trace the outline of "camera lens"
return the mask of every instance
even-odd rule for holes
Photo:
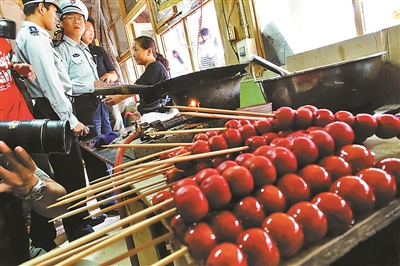
[[[17,146],[22,146],[29,154],[46,154],[55,153],[66,154],[70,152],[72,141],[72,135],[70,131],[70,126],[68,121],[50,121],[48,118],[43,120],[16,121],[6,122],[0,122],[0,140],[4,141],[9,147],[13,149]]]

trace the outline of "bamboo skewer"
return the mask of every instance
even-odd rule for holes
[[[229,128],[225,127],[221,127],[219,128],[200,128],[196,129],[178,130],[162,131],[158,131],[150,132],[146,133],[146,134],[151,136],[169,134],[185,134],[196,133],[207,132],[212,130],[219,131],[227,130]]]
[[[26,262],[21,265],[29,265],[36,266],[42,263],[46,262],[46,260],[58,255],[62,254],[77,247],[81,246],[106,234],[111,231],[121,227],[136,220],[146,217],[146,215],[150,214],[166,206],[171,203],[174,199],[169,199],[156,205],[146,208],[141,211],[131,215],[113,223],[108,226],[75,240],[71,242],[67,245],[60,247],[40,256]]]
[[[121,164],[110,169],[110,170],[114,170],[113,171],[120,168],[124,168],[131,165],[137,164],[137,163],[145,161],[160,155],[162,154],[171,152],[179,149],[184,147],[177,147],[163,151],[157,152],[143,157],[132,161]],[[96,180],[92,181],[95,182]]]
[[[125,174],[125,178],[110,182],[106,182],[104,181],[100,183],[95,184],[91,186],[85,187],[76,191],[70,193],[58,199],[60,200],[46,208],[50,208],[58,206],[75,201],[81,198],[88,196],[92,196],[92,194],[103,191],[104,189],[114,187],[139,178],[143,176],[154,172],[164,167],[169,167],[169,165],[162,164],[150,169],[146,168],[142,170],[138,173],[129,175],[129,173]]]
[[[253,112],[241,110],[229,110],[221,109],[207,108],[199,107],[179,106],[165,106],[171,108],[176,108],[180,110],[189,111],[198,111],[206,113],[223,114],[240,115],[251,116],[270,117],[275,117],[275,115],[274,114],[266,113]]]
[[[154,223],[170,216],[176,212],[176,207],[171,209],[163,212],[150,218],[144,220],[128,227],[129,228],[122,229],[120,232],[116,233],[105,240],[86,249],[77,254],[74,255],[63,261],[63,265],[70,265],[74,263],[88,255],[103,248],[108,245],[109,245],[134,233],[145,228]]]
[[[76,253],[86,249],[108,238],[110,236],[105,236],[87,243],[72,250],[66,252],[57,256],[53,257],[46,261],[47,265],[52,265],[63,260],[64,259]]]
[[[170,238],[174,235],[171,231],[155,239],[153,239],[147,242],[146,243],[124,253],[110,260],[104,262],[99,265],[100,266],[105,266],[112,265],[128,257],[130,257],[149,247],[153,246],[164,241],[165,241]]]
[[[131,190],[116,194],[116,195],[100,200],[95,203],[91,204],[93,206],[97,206],[97,207],[109,201],[116,199],[122,198],[129,195],[133,194],[141,190],[158,185],[162,183],[165,183],[167,179],[165,178],[146,185],[139,188],[131,189]],[[114,192],[115,190],[123,188],[133,184],[128,183],[113,189],[111,189],[98,194],[94,197],[92,198],[100,197],[109,194],[110,192]],[[68,207],[67,209],[69,210],[76,207],[86,203],[93,199],[87,199]],[[146,176],[143,180],[139,180],[138,182],[142,181],[147,178]]]
[[[160,148],[171,147],[186,146],[190,146],[193,144],[191,143],[149,143],[147,144],[117,144],[103,145],[100,147],[105,148]]]
[[[162,266],[172,262],[173,261],[183,256],[190,251],[189,250],[186,246],[184,246],[175,252],[169,255],[164,258],[153,264],[153,266]]]
[[[118,208],[127,205],[131,203],[139,200],[147,196],[162,190],[170,187],[174,185],[177,182],[173,182],[173,183],[168,184],[158,187],[154,189],[149,190],[133,198],[128,199],[111,206],[103,209],[98,212],[94,213],[83,218],[86,219],[87,219],[94,216],[105,213],[115,208]]]
[[[181,157],[176,156],[171,158],[155,162],[151,162],[133,166],[131,169],[143,168],[154,167],[160,164],[160,163],[169,164],[173,164],[177,162],[180,162],[205,158],[231,153],[243,151],[249,149],[249,147],[247,146],[240,146],[242,147],[238,147],[222,150],[209,152],[192,155]]]
[[[267,117],[253,116],[238,116],[234,115],[216,114],[203,113],[195,112],[181,112],[180,115],[186,116],[201,117],[205,118],[222,119],[234,119],[253,120],[261,120],[266,118]]]

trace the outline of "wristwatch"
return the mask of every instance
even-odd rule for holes
[[[39,180],[35,186],[31,188],[29,192],[24,198],[26,200],[31,200],[34,202],[36,202],[43,198],[47,190],[47,186],[45,182],[40,179]]]

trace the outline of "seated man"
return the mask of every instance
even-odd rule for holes
[[[29,204],[37,213],[50,218],[55,217],[66,212],[66,205],[53,208],[47,209],[48,206],[56,202],[56,199],[66,194],[65,189],[60,185],[51,179],[42,171],[36,167],[36,165],[28,153],[21,147],[16,147],[13,152],[3,141],[0,141],[0,235],[0,265],[16,265],[25,262],[33,257],[30,251],[36,251],[29,246],[29,238],[23,215],[23,210],[22,205],[23,201]],[[40,254],[45,252],[35,250]]]

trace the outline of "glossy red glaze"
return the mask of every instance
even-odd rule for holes
[[[278,131],[282,130],[291,129],[293,126],[294,119],[297,112],[290,107],[285,106],[277,109],[275,115],[275,130]]]
[[[223,170],[222,176],[228,181],[230,189],[231,189],[232,196],[245,196],[249,194],[253,190],[254,186],[254,182],[253,177],[251,173],[246,167],[240,166],[234,166],[227,168],[224,172]]]
[[[330,134],[323,130],[313,130],[308,133],[307,137],[311,139],[317,147],[318,151],[318,158],[323,158],[332,155],[334,151],[335,145],[335,144],[334,140]]]
[[[372,115],[364,113],[360,113],[356,115],[355,116],[355,122],[353,126],[353,128],[355,135],[355,141],[356,143],[360,143],[375,134],[378,127],[378,123],[376,119]]]
[[[309,202],[299,202],[292,206],[287,212],[287,214],[292,216],[301,227],[304,235],[304,245],[312,244],[319,241],[326,235],[328,226],[327,219],[325,215],[318,207],[318,206]]]
[[[225,139],[225,138],[220,135],[216,135],[218,136],[213,136],[208,139],[208,143],[211,151],[217,151],[221,150],[228,149],[228,145]]]
[[[165,201],[165,200],[172,199],[173,197],[173,195],[171,191],[169,190],[164,190],[156,193],[152,198],[152,204],[155,205]],[[166,206],[162,208],[162,211],[165,211],[175,207],[173,200],[171,203]],[[161,210],[159,210],[155,213],[161,213]]]
[[[217,240],[219,243],[224,242],[230,242],[234,243],[236,241],[237,237],[243,230],[242,225],[237,217],[231,212],[226,210],[217,213],[210,218],[210,226],[213,230],[217,236]]]
[[[372,187],[367,184],[364,180],[357,176],[343,176],[336,180],[332,185],[329,191],[338,194],[346,200],[350,206],[353,213],[362,214],[369,213],[374,208],[375,202],[375,196]]]
[[[372,167],[375,165],[375,160],[373,155],[369,149],[362,145],[357,144],[353,144],[351,145],[347,145],[341,148],[337,153],[337,155],[341,157],[350,164],[352,169],[352,173],[354,174],[356,173],[362,169]]]
[[[264,119],[263,120],[259,120],[255,121],[253,125],[258,135],[260,135],[260,136],[268,132],[272,132],[273,130],[273,128],[271,124],[268,120]]]
[[[279,137],[277,133],[273,132],[270,132],[262,134],[262,136],[266,141],[267,144],[270,144],[274,139]]]
[[[339,235],[347,231],[352,226],[353,222],[353,213],[351,209],[349,204],[340,195],[330,192],[324,192],[315,196],[310,202],[314,204],[326,215],[328,226],[328,232],[334,235]]]
[[[247,125],[243,125],[238,129],[241,135],[244,142],[246,142],[248,138],[253,136],[257,136],[257,133],[254,127],[250,124],[245,124]]]
[[[281,212],[277,212],[270,215],[266,218],[262,224],[262,228],[272,237],[277,244],[280,254],[282,257],[286,258],[294,256],[301,248],[304,240],[304,235],[302,230],[300,226],[293,217],[285,213]]]
[[[359,171],[356,175],[366,182],[373,190],[375,197],[376,202],[375,206],[379,208],[386,205],[395,198],[397,190],[396,186],[396,182],[394,176],[379,168],[366,168],[368,169],[363,169]]]
[[[376,119],[378,123],[378,127],[376,132],[376,136],[383,139],[387,139],[395,137],[400,133],[400,118],[395,116],[391,114],[383,114],[377,117],[376,118]]]
[[[178,209],[178,213],[181,214],[181,218],[187,223],[191,223],[198,222],[201,218],[205,217],[208,212],[209,208],[208,202],[206,197],[201,189],[197,186],[191,185],[181,187],[174,192],[174,199],[175,205]]]
[[[324,130],[331,135],[334,140],[335,145],[335,149],[337,150],[346,145],[352,144],[354,140],[355,136],[353,129],[347,123],[339,121],[335,121],[335,122],[330,123],[324,127]]]
[[[289,148],[290,144],[290,140],[288,138],[284,137],[278,137],[271,141],[272,142],[268,145],[271,147],[284,147]]]
[[[197,133],[193,138],[192,142],[199,141],[197,140],[202,140],[207,141],[209,137],[206,133]]]
[[[311,105],[305,105],[298,108],[305,108],[311,111],[312,111],[313,114],[315,114],[315,112],[319,109],[315,106]]]
[[[279,251],[275,242],[267,232],[260,228],[251,228],[246,230],[239,234],[237,238],[236,243],[239,247],[245,254],[247,259],[248,265],[278,266],[280,259],[280,255]]]
[[[233,128],[238,129],[241,125],[240,121],[238,120],[233,119],[228,121],[227,121],[224,126],[228,128]]]
[[[180,214],[177,214],[173,216],[169,223],[174,233],[174,234],[177,238],[182,244],[186,244],[184,240],[186,233],[189,229],[191,226],[191,224],[188,224],[183,221]]]
[[[245,255],[237,245],[232,243],[220,243],[212,249],[206,261],[205,266],[221,266],[225,265],[248,266],[247,261]]]
[[[317,163],[324,168],[330,175],[332,182],[336,181],[338,178],[344,176],[353,174],[352,173],[352,169],[350,165],[346,160],[341,157],[333,155],[332,155],[322,159]]]
[[[330,110],[326,109],[319,109],[315,111],[314,116],[314,126],[318,126],[323,127],[330,123],[334,122],[335,120],[334,114]]]
[[[296,110],[296,114],[294,120],[294,124],[293,124],[296,129],[306,129],[314,124],[314,112],[309,109],[302,107],[301,107]]]
[[[297,171],[297,161],[296,157],[292,151],[284,147],[271,147],[270,149],[266,149],[265,156],[266,157],[273,163],[276,169],[278,177],[289,173],[293,173]],[[257,149],[256,151],[252,154],[256,154]]]
[[[165,174],[165,176],[167,179],[167,183],[171,183],[182,179],[185,177],[182,171],[182,170],[179,169],[175,167],[168,169]]]
[[[354,125],[355,121],[355,117],[351,112],[343,110],[339,110],[341,111],[337,111],[334,115],[335,121],[339,121],[347,123],[348,125],[352,127]]]
[[[248,138],[247,139],[245,142],[245,146],[249,146],[249,152],[253,152],[255,150],[259,147],[261,146],[265,146],[267,144],[265,139],[261,136],[252,136]]]
[[[212,168],[207,168],[200,170],[193,178],[197,183],[199,186],[203,180],[208,177],[212,175],[219,174],[219,173],[216,169]]]
[[[237,156],[236,157],[234,160],[237,164],[238,165],[243,165],[246,160],[250,158],[256,156],[252,153],[244,152],[246,153],[242,153]]]
[[[217,175],[212,175],[205,178],[200,184],[200,188],[204,193],[208,201],[209,205],[211,209],[217,210],[226,206],[231,202],[232,196],[227,180],[219,174],[215,174]]]
[[[307,137],[298,137],[290,140],[290,144],[287,148],[292,151],[296,158],[298,166],[298,168],[301,168],[309,164],[315,163],[318,157],[318,149],[314,142],[310,139]]]
[[[286,198],[286,203],[288,208],[298,202],[303,201],[308,201],[311,197],[311,192],[309,187],[305,181],[301,177],[296,174],[289,173],[285,175],[278,180],[277,186]]]
[[[215,168],[218,172],[219,173],[221,174],[227,169],[234,166],[237,166],[237,163],[235,161],[231,160],[226,160],[224,161]]]
[[[238,129],[230,128],[226,130],[225,130],[223,134],[222,134],[225,139],[227,143],[229,148],[232,148],[241,146],[244,142],[244,141],[240,132]]]
[[[214,232],[206,222],[201,222],[191,227],[185,234],[184,240],[188,247],[191,255],[194,259],[199,260],[205,260],[208,256],[213,248],[217,245],[216,237]]]
[[[250,170],[254,180],[254,186],[256,187],[260,187],[266,185],[271,184],[275,182],[277,178],[276,170],[275,167],[269,159],[263,156],[254,156],[244,161],[243,166]]]
[[[386,158],[379,161],[375,164],[375,167],[379,168],[394,176],[397,184],[397,190],[399,193],[400,189],[400,158]]]
[[[262,187],[255,192],[254,196],[262,206],[264,211],[266,215],[269,215],[275,212],[284,212],[286,209],[286,198],[279,188],[273,185],[267,185]]]
[[[321,166],[317,164],[310,164],[302,168],[299,172],[298,170],[298,175],[302,178],[303,178],[310,188],[311,193],[311,197],[312,197],[321,192],[325,192],[328,191],[332,183],[332,181],[329,173]]]
[[[238,202],[233,206],[233,213],[240,221],[244,229],[255,227],[257,228],[260,227],[266,216],[261,205],[256,198],[251,196],[247,196]]]

